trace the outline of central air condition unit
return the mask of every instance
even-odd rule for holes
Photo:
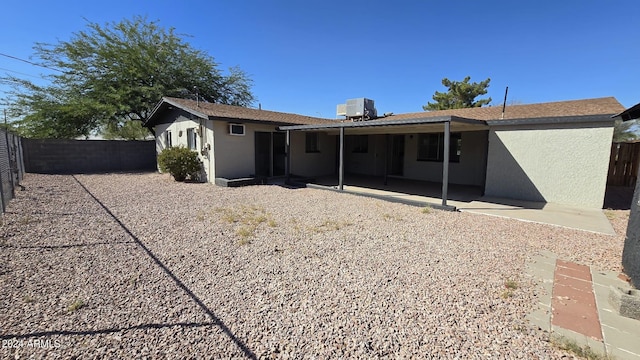
[[[377,116],[377,112],[374,105],[374,101],[370,99],[362,98],[355,99],[351,99],[347,100],[346,105],[346,114],[347,118],[353,118],[366,120],[371,119],[375,119]]]
[[[338,104],[337,107],[336,115],[339,116],[346,116],[347,114],[347,104]]]

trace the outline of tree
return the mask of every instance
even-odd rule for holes
[[[638,120],[634,120],[626,121],[616,120],[614,123],[614,129],[613,142],[625,142],[640,139],[640,123]]]
[[[151,135],[150,130],[144,127],[141,121],[122,121],[118,122],[110,122],[101,127],[100,132],[103,138],[107,140],[121,139],[128,140],[138,140],[147,138]]]
[[[452,81],[446,78],[442,79],[442,84],[449,89],[447,92],[440,92],[436,91],[432,98],[435,102],[434,103],[428,102],[428,104],[423,106],[423,110],[427,111],[434,110],[459,109],[462,108],[479,107],[488,104],[493,100],[490,97],[486,99],[475,100],[478,96],[487,94],[487,88],[489,87],[490,77],[479,83],[474,82],[469,84],[470,76],[466,76],[463,81]]]
[[[204,101],[243,106],[249,106],[255,100],[251,90],[252,81],[240,68],[232,67],[225,75],[218,69],[218,65],[211,56],[192,47],[178,36],[173,28],[166,29],[143,17],[134,17],[133,19],[101,25],[89,22],[87,30],[74,33],[69,41],[62,41],[56,44],[35,43],[34,49],[41,66],[55,70],[47,77],[50,83],[41,86],[20,78],[8,76],[1,79],[16,85],[9,101],[12,116],[20,119],[15,126],[28,137],[47,137],[70,138],[88,135],[93,132],[106,128],[108,136],[127,138],[133,134],[137,137],[147,135],[146,131],[130,131],[134,129],[142,130],[139,125],[126,125],[132,121],[141,123],[146,120],[150,112],[163,96],[183,97],[188,96],[197,96]]]

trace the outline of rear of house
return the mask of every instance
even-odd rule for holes
[[[393,177],[412,180],[474,187],[487,197],[556,203],[580,207],[601,208],[603,204],[613,128],[612,116],[624,109],[613,97],[538,104],[508,106],[503,114],[498,107],[462,109],[394,115],[361,122],[329,120],[290,114],[171,98],[164,98],[154,110],[146,126],[155,127],[158,152],[169,146],[186,146],[198,152],[204,168],[204,180],[212,182],[217,178],[275,177],[293,175],[308,177],[337,176],[341,163],[344,173],[379,178]],[[450,145],[445,154],[445,137]],[[340,152],[341,132],[343,147]]]
[[[384,176],[432,182],[440,182],[477,187],[485,197],[556,203],[578,207],[599,208],[603,205],[613,128],[613,116],[624,108],[614,97],[524,105],[507,106],[503,114],[501,107],[471,108],[395,115],[364,122],[285,126],[280,129],[300,132],[319,131],[337,135],[340,128],[345,128],[344,170],[346,174],[359,174],[369,176]],[[448,162],[444,161],[444,136],[448,127],[449,133]]]
[[[287,166],[292,165],[297,167],[301,176],[320,176],[334,171],[334,148],[328,148],[327,140],[321,134],[315,144],[316,148],[322,143],[323,151],[297,152],[296,156],[292,157],[289,164],[286,154],[287,140],[286,133],[277,129],[282,125],[302,123],[306,124],[331,122],[331,120],[277,112],[173,98],[164,98],[153,111],[145,125],[154,128],[156,136],[156,148],[158,153],[171,146],[183,146],[198,152],[203,166],[202,180],[214,183],[216,178],[229,179],[284,176]],[[304,134],[291,134],[290,141],[291,146],[304,148],[308,140]]]

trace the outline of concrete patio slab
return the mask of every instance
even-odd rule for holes
[[[614,229],[602,210],[578,208],[556,204],[524,201],[485,197],[480,196],[477,189],[472,189],[462,186],[450,188],[451,196],[446,205],[453,206],[460,211],[509,218],[523,221],[540,223],[611,235],[615,235]],[[399,184],[391,185],[369,184],[366,179],[359,180],[343,186],[343,192],[366,196],[370,196],[389,201],[406,203],[412,205],[420,206],[435,205],[439,206],[443,203],[436,188],[428,187],[422,191],[417,181],[393,179]],[[317,181],[311,184],[314,188],[324,188],[336,190],[336,186],[330,185],[333,181]]]
[[[460,211],[464,211],[527,221],[548,224],[575,229],[611,235],[615,235],[615,232],[610,222],[601,209],[595,209],[577,208],[558,204],[517,201],[505,199],[483,197],[469,203],[462,203],[451,201],[452,205],[456,206]]]

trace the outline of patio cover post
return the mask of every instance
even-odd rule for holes
[[[285,170],[286,182],[289,183],[290,181],[290,172],[291,163],[290,142],[291,138],[290,140],[291,133],[290,135],[290,130],[286,130],[286,146],[285,153],[286,158],[285,165]]]
[[[344,165],[344,126],[340,127],[340,136],[339,143],[340,144],[339,151],[339,157],[340,155],[339,162],[339,190],[343,191]]]
[[[390,158],[390,148],[389,143],[390,145],[389,139],[390,135],[389,134],[385,134],[385,157],[384,178],[384,185],[388,185],[388,176],[389,168],[388,170]]]
[[[448,180],[449,164],[450,140],[450,121],[445,121],[444,124],[443,164],[442,183],[442,206],[447,207]]]

